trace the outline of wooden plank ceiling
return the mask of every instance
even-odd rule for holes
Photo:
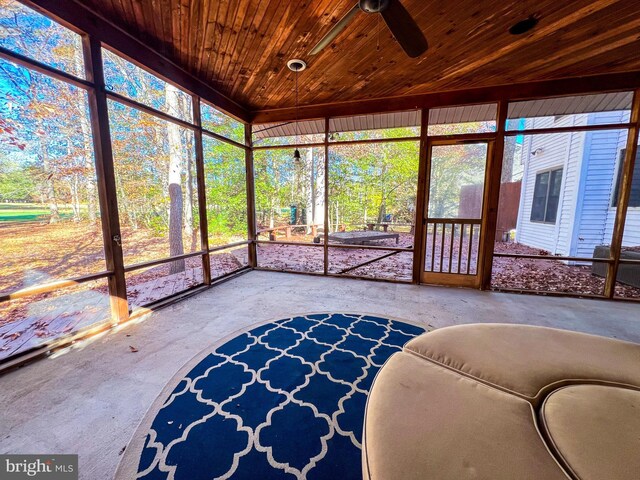
[[[430,48],[421,58],[411,59],[404,54],[378,15],[359,14],[332,44],[314,58],[307,53],[354,4],[354,0],[81,0],[84,4],[247,108],[254,111],[294,106],[293,75],[286,67],[287,59],[302,58],[310,67],[300,74],[300,105],[308,105],[416,94],[579,76],[640,70],[640,0],[428,0],[403,0],[403,4],[414,17],[428,39]],[[509,35],[508,27],[533,14],[541,19],[536,28],[521,36]]]

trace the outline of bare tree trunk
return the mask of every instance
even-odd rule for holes
[[[172,179],[169,185],[170,206],[169,219],[169,237],[170,257],[184,255],[184,248],[182,234],[182,209],[183,205],[181,185]],[[185,271],[185,260],[181,259],[170,263],[170,274],[179,273]]]
[[[132,229],[137,230],[139,227],[138,219],[136,210],[132,208],[129,201],[124,188],[121,181],[120,177],[116,176],[116,188],[118,192],[122,192],[118,199],[120,214],[120,220],[124,227],[124,222],[125,218],[130,225]]]
[[[84,148],[85,185],[87,196],[87,212],[88,218],[91,223],[95,223],[97,219],[97,197],[96,193],[97,189],[96,180],[94,174],[94,159],[92,154],[93,150],[92,135],[87,114],[84,110],[84,106],[81,106],[78,110],[79,121],[81,129]],[[80,72],[84,68],[82,59],[76,55],[75,59],[76,66]]]
[[[93,173],[94,171],[93,156],[88,152],[91,152],[91,134],[86,117],[82,115],[80,122],[83,134],[85,149],[84,147],[85,157],[85,186],[87,194],[87,212],[88,218],[91,223],[95,223],[97,219],[97,200],[96,189],[97,191],[96,181]]]
[[[276,206],[281,206],[279,205],[280,199],[280,177],[279,170],[273,161],[274,175],[274,179],[275,191],[271,194],[270,199],[269,225],[269,228],[273,228],[275,225],[275,210]]]
[[[269,211],[269,224],[268,222],[269,227],[267,228],[273,228],[274,226],[274,213],[275,205],[274,207],[273,196],[270,200]]]
[[[306,150],[304,166],[310,171],[308,176],[309,182],[305,189],[307,219],[305,223],[309,225],[315,224],[315,206],[316,198],[315,175],[315,169],[313,153],[313,148],[311,148]],[[313,231],[308,225],[305,229],[305,233],[308,235]],[[308,175],[304,175],[305,181]]]
[[[315,207],[313,219],[315,224],[324,227],[325,215],[325,190],[324,181],[325,177],[323,157],[317,158],[314,157],[314,186],[315,192],[314,196],[315,198],[314,205]]]
[[[45,178],[45,194],[48,205],[49,203],[50,217],[49,223],[52,224],[57,223],[60,219],[59,209],[58,207],[53,179],[54,174],[51,170],[47,151],[47,147],[43,141],[41,141],[41,151],[43,162],[43,167]]]
[[[88,218],[91,223],[95,223],[97,219],[97,199],[96,192],[97,188],[96,184],[96,180],[93,174],[94,170],[93,156],[89,153],[92,152],[92,136],[86,115],[80,115],[80,124],[82,133],[84,148],[85,183],[87,195],[87,212]]]
[[[194,196],[192,168],[193,164],[193,152],[192,145],[187,145],[186,172],[186,182],[185,189],[186,201],[184,204],[184,213],[185,217],[184,222],[184,227],[185,235],[192,240],[191,241],[190,251],[195,252],[197,245],[197,231],[193,227],[194,222],[193,219],[193,198]]]
[[[168,186],[170,203],[169,210],[169,256],[174,256],[184,255],[184,249],[182,232],[183,228],[183,198],[181,172],[182,163],[181,152],[181,140],[180,129],[175,123],[167,122],[169,152],[169,163]],[[167,105],[172,109],[177,109],[177,89],[168,83],[166,89],[166,97]],[[176,274],[185,271],[185,260],[183,259],[169,263],[169,274]]]
[[[70,190],[72,203],[73,217],[73,221],[77,223],[80,221],[80,209],[79,186],[79,174],[74,174],[70,182]]]
[[[513,181],[513,164],[515,155],[516,143],[516,136],[507,136],[504,140],[504,150],[503,165],[501,177],[501,183],[508,183]]]
[[[386,180],[387,166],[385,161],[382,167],[382,173],[380,178],[382,182],[381,186],[382,194],[381,202],[379,206],[378,217],[378,223],[383,223],[385,219],[386,215]]]

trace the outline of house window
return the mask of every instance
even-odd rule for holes
[[[534,194],[530,221],[555,224],[556,220],[562,181],[562,167],[554,170],[542,172],[536,175]]]
[[[628,206],[631,207],[640,207],[640,149],[638,149],[634,166],[634,172],[633,172],[631,189]],[[618,169],[614,193],[612,201],[612,206],[617,207],[619,195],[619,191],[621,183],[624,159],[626,154],[626,149],[622,149],[619,156]]]

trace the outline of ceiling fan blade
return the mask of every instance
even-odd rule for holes
[[[335,24],[331,30],[321,39],[315,47],[311,50],[310,55],[316,55],[333,41],[338,35],[347,25],[352,19],[355,15],[360,9],[358,2],[339,22]]]
[[[399,0],[391,0],[388,7],[380,12],[386,24],[400,45],[410,58],[414,58],[418,57],[426,51],[428,47],[428,43],[422,32],[411,16]]]

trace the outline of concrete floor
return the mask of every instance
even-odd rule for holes
[[[95,480],[112,478],[121,453],[150,404],[179,368],[192,357],[224,336],[255,323],[310,312],[332,311],[372,313],[403,318],[436,327],[475,322],[509,322],[558,327],[640,342],[640,308],[639,304],[520,295],[447,288],[416,286],[267,272],[250,272],[196,296],[154,313],[145,320],[81,345],[67,353],[39,361],[0,377],[0,453],[79,453],[81,478]],[[139,351],[133,354],[128,346],[135,346]]]

